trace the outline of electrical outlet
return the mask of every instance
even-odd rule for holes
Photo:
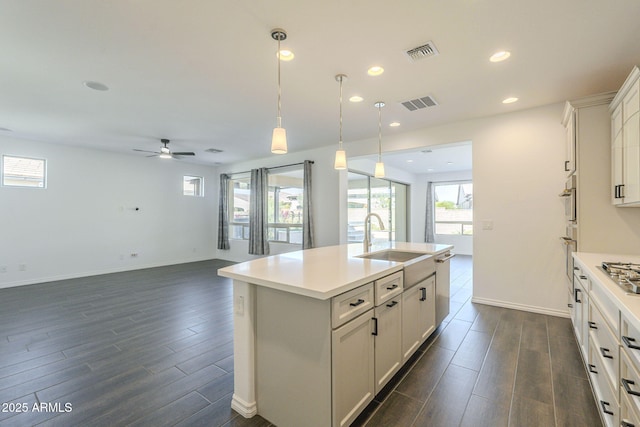
[[[27,269],[27,264],[25,263],[20,263],[18,267],[19,271],[26,271]]]
[[[138,257],[139,254],[136,252],[132,252],[130,255],[130,257],[134,258]]]

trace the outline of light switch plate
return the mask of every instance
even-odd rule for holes
[[[482,223],[482,229],[485,230],[493,230],[493,220],[483,220]]]

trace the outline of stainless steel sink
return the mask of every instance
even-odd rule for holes
[[[429,254],[402,251],[398,250],[385,250],[381,251],[359,255],[358,258],[377,260],[381,260],[399,262],[403,263],[404,277],[404,287],[408,288],[420,282],[435,273],[435,262],[433,257]]]
[[[358,256],[361,258],[383,260],[401,262],[405,262],[412,259],[426,255],[421,253],[408,252],[393,250],[383,250],[383,251],[365,254]]]

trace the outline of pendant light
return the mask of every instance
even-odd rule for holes
[[[281,89],[280,66],[280,42],[288,38],[286,33],[283,29],[278,28],[271,30],[271,37],[278,42],[277,58],[278,64],[277,72],[278,88],[277,120],[277,124],[273,131],[272,139],[271,152],[275,154],[283,154],[287,153],[286,130],[282,127],[281,120]]]
[[[347,79],[347,75],[343,74],[339,74],[334,77],[340,84],[340,90],[339,101],[340,105],[339,122],[339,146],[336,152],[334,164],[334,169],[339,170],[343,170],[347,168],[346,159],[346,153],[343,148],[342,127],[343,120],[342,119],[342,114],[343,96],[342,87],[343,81]]]
[[[378,161],[375,166],[374,177],[377,178],[382,178],[385,176],[384,165],[382,161],[382,143],[381,108],[385,106],[385,102],[379,101],[373,105],[378,109],[378,118],[379,124],[378,128],[379,132],[378,137]]]

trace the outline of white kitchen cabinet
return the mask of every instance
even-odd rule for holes
[[[406,290],[403,294],[402,302],[403,306],[402,317],[402,347],[403,361],[407,360],[435,329],[435,276],[434,274],[416,285]]]
[[[577,147],[576,128],[576,115],[575,108],[569,104],[563,113],[565,114],[564,121],[566,135],[565,139],[566,147],[566,159],[564,163],[564,169],[568,176],[573,175],[576,171],[576,151]]]
[[[348,426],[371,401],[375,395],[374,362],[375,364],[373,327],[374,321],[372,316],[373,310],[369,310],[359,317],[349,322],[332,332],[332,373],[333,395],[332,403],[333,419],[333,426]]]
[[[635,66],[620,90],[611,103],[610,108],[611,115],[612,179],[612,196],[613,204],[620,207],[640,207],[640,70]]]
[[[398,371],[402,365],[403,360],[401,346],[402,306],[402,299],[399,295],[398,297],[387,301],[375,308],[374,315],[375,351],[375,394],[378,394],[388,382]]]

